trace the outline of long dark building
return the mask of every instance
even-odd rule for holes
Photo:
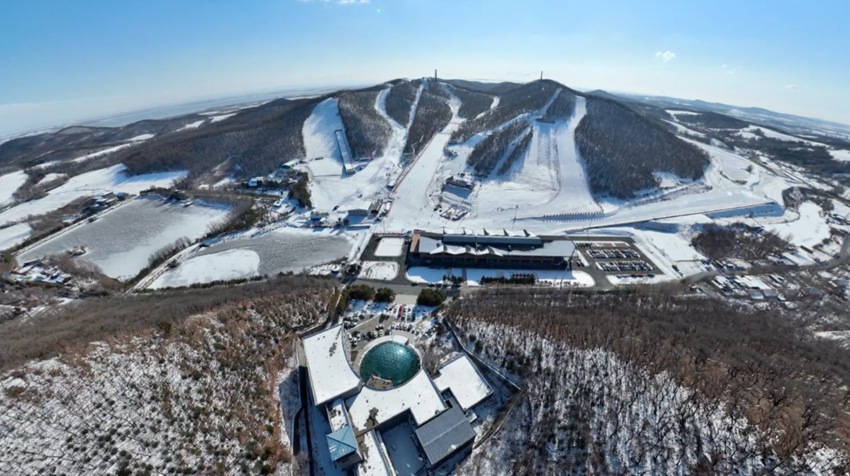
[[[452,267],[521,268],[562,268],[570,265],[575,249],[573,242],[567,239],[545,239],[526,231],[516,232],[483,230],[482,232],[440,233],[432,233],[421,231],[414,232],[411,243],[409,257],[412,264]]]

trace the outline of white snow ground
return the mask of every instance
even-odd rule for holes
[[[380,257],[397,257],[401,256],[403,252],[404,242],[404,238],[385,237],[380,239],[374,253],[375,256]]]
[[[0,229],[0,251],[3,251],[19,244],[26,240],[31,234],[31,227],[25,223],[21,223]]]
[[[64,184],[52,190],[43,198],[19,204],[0,213],[0,226],[22,220],[32,215],[41,215],[58,209],[82,197],[93,196],[99,193],[110,191],[135,194],[152,187],[168,187],[176,181],[183,178],[187,175],[187,171],[180,171],[146,174],[128,177],[125,172],[126,166],[119,164],[108,168],[96,170],[72,177]]]
[[[222,281],[249,278],[257,275],[260,263],[260,256],[254,251],[242,249],[235,249],[213,254],[193,257],[183,262],[176,268],[170,269],[153,281],[149,288],[158,289],[172,287],[181,287],[217,281]]]
[[[380,280],[387,281],[394,279],[398,274],[399,268],[398,263],[394,262],[376,261],[364,261],[358,277],[362,279]]]
[[[785,223],[763,224],[766,228],[783,237],[790,237],[790,242],[797,246],[803,246],[812,247],[817,244],[830,237],[830,230],[828,226],[821,215],[822,209],[817,204],[810,202],[803,202],[799,208],[799,218]]]
[[[850,150],[836,149],[838,150],[833,150],[829,151],[829,152],[833,159],[839,161],[846,162],[850,161]]]
[[[26,182],[28,175],[25,171],[21,170],[0,176],[0,208],[1,208],[13,202],[13,194]]]

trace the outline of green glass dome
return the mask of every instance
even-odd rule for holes
[[[373,376],[391,382],[393,386],[398,386],[410,380],[420,369],[420,359],[416,352],[408,346],[395,342],[384,342],[369,350],[363,358],[360,368],[361,378],[368,382]]]

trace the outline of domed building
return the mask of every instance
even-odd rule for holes
[[[402,385],[410,380],[420,369],[420,357],[411,347],[396,341],[386,341],[376,345],[366,352],[360,365],[360,375],[366,385],[377,388],[392,388]]]
[[[420,354],[407,338],[396,334],[373,340],[359,353],[355,362],[351,362],[348,337],[342,325],[303,338],[312,403],[327,416],[326,428],[331,430],[312,437],[327,439],[328,460],[343,470],[355,469],[356,475],[393,475],[396,462],[409,469],[418,464],[416,471],[434,469],[459,452],[471,450],[475,432],[470,422],[472,408],[493,394],[491,388],[469,358],[463,355],[441,366],[433,379],[423,368]],[[308,431],[315,431],[316,427],[312,425]]]

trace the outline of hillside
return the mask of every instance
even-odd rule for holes
[[[846,386],[850,372],[838,346],[810,346],[806,335],[792,323],[763,312],[743,314],[716,301],[640,293],[598,297],[546,291],[492,290],[458,302],[449,312],[465,340],[483,358],[522,381],[526,393],[506,424],[505,435],[476,453],[460,472],[467,474],[563,474],[563,468],[570,468],[570,474],[799,474],[840,474],[850,470]]]
[[[656,173],[670,173],[684,179],[696,179],[701,177],[709,162],[708,155],[696,147],[679,139],[673,134],[619,103],[601,98],[588,98],[587,103],[587,114],[576,130],[576,141],[580,151],[586,162],[591,187],[595,194],[610,195],[619,198],[629,198],[642,189],[654,188],[657,184]]]
[[[135,330],[101,335],[101,341],[87,345],[87,340],[65,343],[57,358],[16,367],[1,380],[0,406],[4,409],[0,418],[0,474],[188,474],[287,473],[294,462],[289,422],[298,404],[292,328],[321,318],[331,291],[325,282],[301,278],[286,278],[273,287],[263,285],[264,295],[251,297],[248,293],[230,303],[219,303],[199,314],[183,309],[179,319],[171,312]],[[89,305],[78,311],[68,309],[55,318],[79,320],[77,313],[94,309]],[[173,293],[158,296],[166,303],[175,301]],[[146,300],[132,296],[128,301]],[[58,330],[48,323],[46,330]]]

